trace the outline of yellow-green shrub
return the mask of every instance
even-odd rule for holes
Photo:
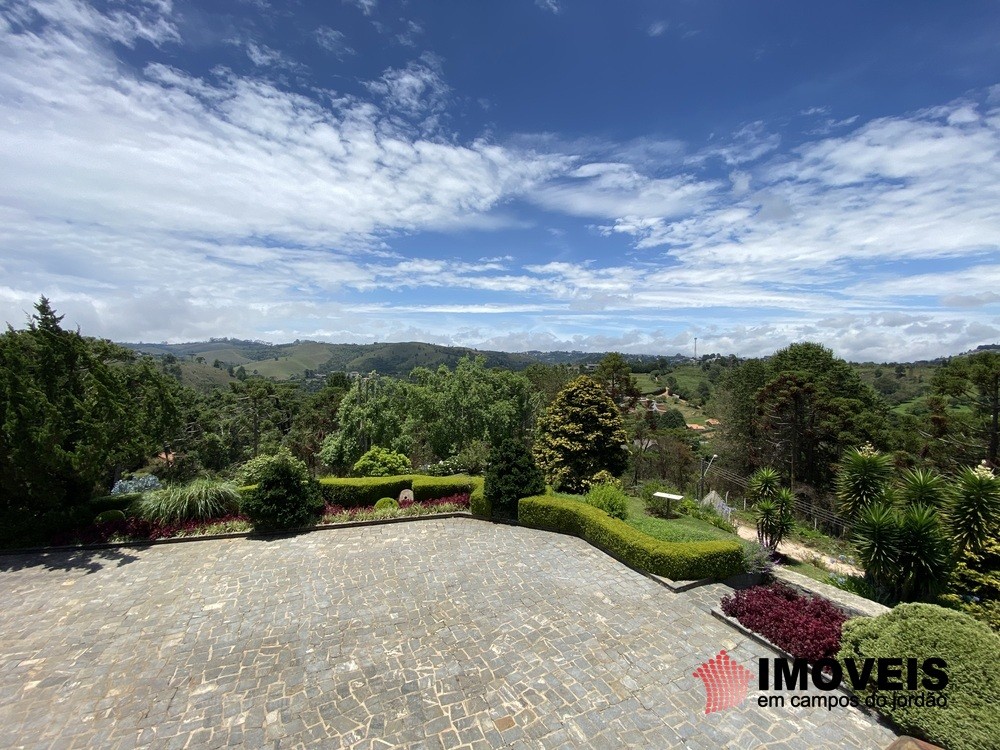
[[[676,580],[723,579],[744,572],[745,564],[740,544],[736,541],[668,542],[655,539],[594,507],[574,500],[550,496],[536,496],[519,500],[518,519],[522,525],[562,532],[578,536],[637,569]]]

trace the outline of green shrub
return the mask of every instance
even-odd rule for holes
[[[169,487],[145,494],[135,507],[138,515],[147,520],[166,523],[193,520],[208,520],[234,512],[239,508],[240,496],[235,484],[203,479],[197,479],[183,485]]]
[[[1000,638],[985,625],[964,614],[928,604],[901,604],[888,613],[875,618],[859,618],[845,622],[839,658],[915,658],[919,661],[935,656],[946,660],[949,682],[945,691],[949,700],[946,708],[906,705],[905,699],[894,703],[892,695],[907,696],[912,691],[893,691],[887,695],[888,705],[878,710],[908,733],[922,736],[931,742],[955,750],[994,750],[1000,735],[1000,714],[995,709],[1000,703],[1000,671],[996,666],[996,657],[1000,650]],[[865,694],[876,693],[877,665]]]
[[[131,506],[142,498],[142,493],[130,493],[126,494],[109,495],[95,498],[90,501],[91,510],[96,514],[111,510],[115,510],[127,512]]]
[[[125,513],[121,510],[113,509],[101,512],[94,518],[94,523],[124,522],[126,519]]]
[[[603,469],[592,476],[589,484],[591,487],[599,485],[609,485],[619,489],[623,489],[622,481],[609,471]]]
[[[520,499],[518,506],[518,519],[522,525],[576,535],[606,551],[634,568],[676,580],[687,580],[708,578],[723,579],[744,572],[745,567],[741,545],[737,541],[667,542],[655,539],[587,504],[574,500],[546,495]]]
[[[484,497],[489,506],[491,518],[515,519],[518,514],[518,499],[545,492],[545,480],[530,450],[520,440],[506,439],[494,445],[484,479]]]
[[[323,499],[331,505],[338,505],[345,508],[366,507],[372,506],[382,497],[398,497],[402,490],[413,488],[413,478],[409,475],[382,477],[341,478],[329,477],[319,480],[319,486]]]
[[[415,501],[420,502],[452,496],[458,494],[470,494],[473,487],[473,482],[471,477],[463,475],[457,475],[446,477],[436,477],[416,475],[412,477],[412,488]]]
[[[410,460],[406,455],[377,446],[370,449],[358,459],[353,466],[352,473],[359,477],[386,477],[404,474],[412,470],[412,465]]]
[[[484,483],[482,478],[476,478],[479,480],[474,483],[472,491],[470,495],[470,510],[473,515],[488,518],[492,516],[491,506],[485,498],[484,487]]]
[[[387,497],[383,497],[376,502],[374,508],[378,511],[389,509],[397,509],[400,507],[398,502],[395,498]]]
[[[613,485],[607,484],[593,485],[583,498],[583,501],[606,512],[610,516],[624,521],[627,516],[627,497],[621,489]]]
[[[258,530],[298,528],[309,524],[320,509],[321,498],[314,482],[307,473],[304,481],[300,462],[289,456],[278,454],[263,466],[258,475],[259,480],[253,489],[243,495],[242,509]]]
[[[305,462],[295,458],[287,448],[282,448],[273,454],[262,454],[245,462],[237,469],[234,481],[240,486],[248,486],[258,484],[264,472],[266,472],[275,458],[280,458],[284,461],[291,462],[299,471],[304,481],[308,480],[310,474]]]

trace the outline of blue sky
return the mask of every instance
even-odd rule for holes
[[[955,353],[1000,339],[1000,5],[995,2],[585,2],[581,0],[444,1],[334,0],[330,2],[117,0],[0,0],[0,318],[19,326],[41,293],[86,333],[121,340],[178,341],[228,335],[282,342],[298,338],[358,342],[416,340],[510,350],[569,349],[665,353],[699,350],[759,356],[798,340],[816,340],[853,360],[906,360]]]

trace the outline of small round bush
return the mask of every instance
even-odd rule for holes
[[[95,517],[94,522],[96,524],[112,523],[117,522],[123,523],[127,520],[124,512],[120,510],[108,510],[100,513]]]
[[[375,506],[375,510],[396,509],[400,507],[398,502],[396,499],[389,497],[383,497],[376,502]]]
[[[277,454],[260,467],[255,488],[245,493],[241,508],[256,528],[262,530],[299,528],[309,524],[318,510],[321,501],[315,481],[307,473],[304,480],[298,461],[288,456]]]
[[[627,497],[621,489],[612,485],[600,484],[592,487],[584,497],[584,502],[601,509],[614,518],[625,520],[627,516]]]
[[[352,472],[354,476],[363,477],[381,477],[403,475],[412,471],[412,465],[410,460],[406,455],[377,446],[368,451],[353,465]]]
[[[239,494],[234,484],[204,479],[198,479],[183,485],[173,486],[145,494],[136,504],[137,515],[147,520],[164,523],[180,522],[192,520],[208,520],[232,513],[239,507]]]
[[[1000,714],[995,709],[1000,703],[1000,672],[995,664],[1000,649],[1000,637],[986,625],[965,614],[929,604],[901,604],[888,613],[875,618],[856,618],[845,623],[838,658],[915,658],[920,662],[931,657],[944,658],[949,682],[944,691],[948,697],[947,708],[909,705],[907,700],[893,701],[894,694],[902,699],[922,691],[886,691],[887,705],[878,709],[907,733],[919,735],[933,743],[954,750],[989,750],[995,748],[1000,737]],[[877,693],[878,666],[869,684],[869,692]]]
[[[310,479],[310,473],[306,464],[293,456],[287,448],[281,448],[275,454],[262,454],[245,462],[236,470],[235,481],[239,486],[256,485],[272,461],[277,457],[295,466],[304,481]]]

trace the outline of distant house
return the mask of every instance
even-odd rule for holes
[[[713,427],[717,427],[721,425],[721,421],[715,418],[710,418],[706,420],[706,425]]]
[[[707,428],[703,425],[694,423],[686,424],[687,429],[698,431],[705,431]]]

